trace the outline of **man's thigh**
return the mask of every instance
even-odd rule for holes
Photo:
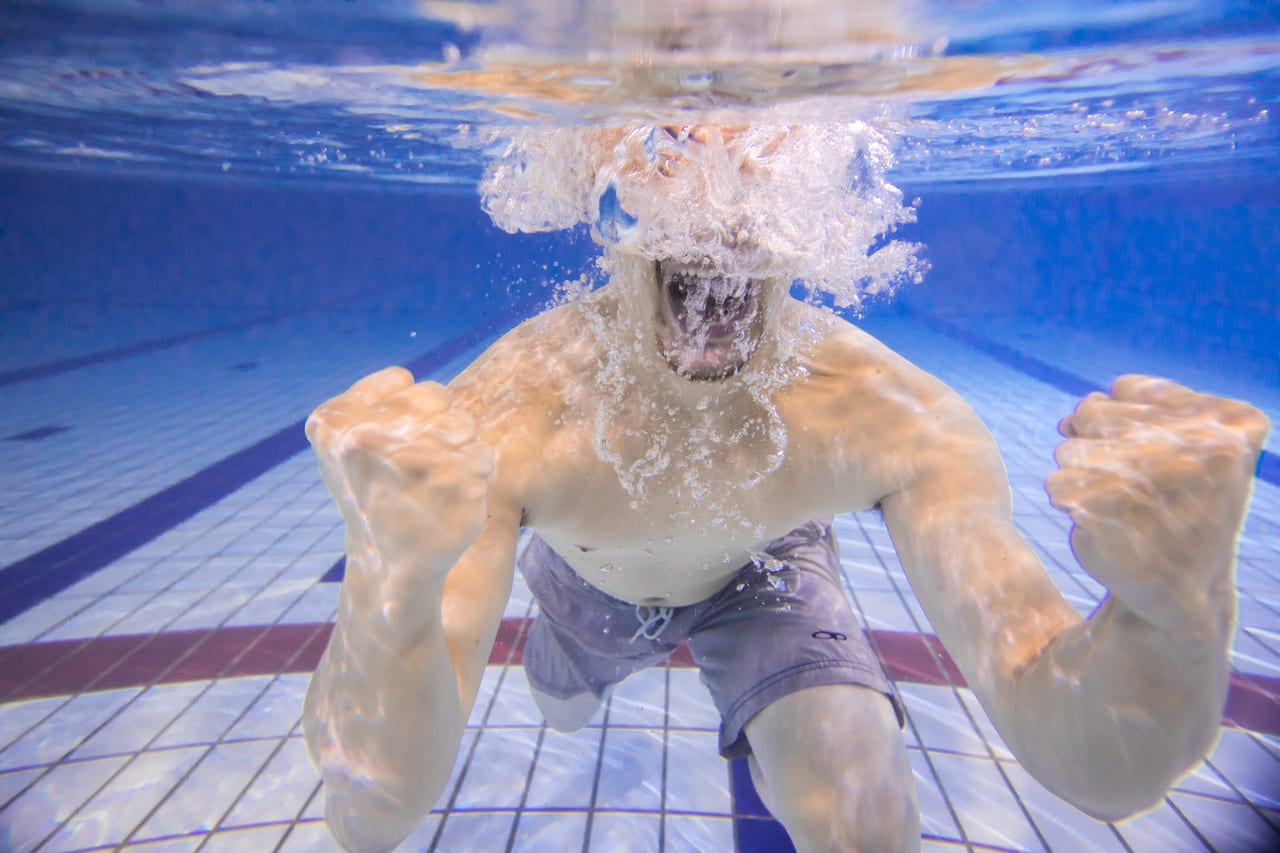
[[[768,706],[745,725],[752,751],[752,775],[763,800],[787,830],[800,853],[810,850],[862,850],[891,851],[920,849],[919,814],[913,775],[893,703],[881,691],[842,683],[809,688],[789,694]]]
[[[826,685],[860,685],[893,697],[895,692],[853,611],[841,583],[839,558],[829,524],[818,521],[804,526],[770,545],[771,560],[745,568],[715,601],[690,639],[690,647],[722,716],[720,748],[725,757],[739,757],[751,751],[743,726],[764,709],[793,692]]]

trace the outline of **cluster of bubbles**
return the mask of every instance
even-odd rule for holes
[[[837,123],[763,124],[737,127],[649,126],[614,128],[570,126],[512,128],[480,185],[483,205],[498,226],[510,232],[532,232],[588,225],[598,242],[644,258],[708,266],[725,275],[800,281],[843,307],[856,305],[866,296],[887,292],[900,282],[919,279],[924,268],[915,245],[887,238],[898,226],[915,220],[915,209],[885,177],[894,160],[888,139],[869,123],[854,121]]]
[[[736,501],[741,490],[752,488],[781,465],[788,442],[788,431],[773,401],[773,394],[798,377],[799,367],[789,355],[808,339],[804,329],[789,329],[775,345],[777,357],[743,372],[734,383],[708,382],[686,384],[654,383],[637,369],[653,344],[649,334],[633,323],[621,322],[608,301],[587,296],[580,301],[582,320],[601,349],[591,384],[594,395],[594,448],[598,457],[612,467],[635,508],[650,495],[676,495],[702,508],[711,528],[728,529],[753,525],[740,512]],[[625,287],[640,287],[652,265],[635,255],[614,255],[609,258],[614,280]]]
[[[498,226],[512,233],[589,227],[595,240],[607,248],[600,267],[623,289],[652,286],[655,261],[694,267],[711,275],[690,278],[683,298],[689,314],[724,321],[743,305],[734,283],[750,278],[783,287],[801,281],[819,301],[847,308],[924,273],[916,245],[889,239],[895,228],[915,220],[915,209],[885,177],[894,160],[888,139],[868,122],[761,123],[748,126],[525,126],[506,129],[480,187],[483,206]],[[796,378],[797,364],[789,355],[804,347],[805,330],[775,327],[777,357],[742,374],[737,383],[706,382],[695,405],[683,393],[648,383],[635,372],[653,331],[629,330],[593,305],[588,289],[577,283],[564,291],[583,301],[583,317],[602,346],[595,381],[596,454],[611,465],[634,502],[643,501],[651,487],[664,494],[678,494],[703,507],[713,526],[751,525],[737,510],[734,497],[779,467],[788,444],[787,430],[773,402],[774,393]],[[709,331],[692,324],[691,345],[703,344]]]

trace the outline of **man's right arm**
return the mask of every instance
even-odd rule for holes
[[[338,618],[331,641],[308,689],[303,716],[307,746],[324,780],[325,818],[333,837],[349,851],[389,851],[412,833],[445,789],[455,762],[457,751],[510,590],[519,518],[500,512],[490,517],[480,537],[451,570],[442,594],[427,610],[426,617],[411,635],[382,631],[383,619],[361,589],[346,581],[340,594]],[[377,571],[396,571],[394,566],[379,566]]]
[[[495,463],[491,449],[477,438],[472,418],[451,404],[447,390],[429,383],[414,385],[407,371],[392,369],[369,377],[317,410],[306,426],[323,478],[345,521],[347,564],[333,636],[309,687],[302,720],[310,754],[325,783],[325,817],[335,839],[350,851],[390,851],[414,830],[444,789],[511,586],[520,508],[488,490]]]

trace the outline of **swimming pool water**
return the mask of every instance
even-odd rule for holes
[[[370,371],[395,363],[442,382],[594,262],[585,233],[512,236],[492,228],[471,190],[480,160],[442,144],[463,95],[402,104],[406,75],[372,76],[371,68],[479,49],[468,31],[403,18],[393,3],[368,16],[331,3],[315,28],[243,5],[189,20],[167,7],[138,17],[136,4],[14,4],[0,55],[0,850],[330,851],[299,727],[302,694],[331,628],[343,566],[341,522],[320,481],[300,427],[312,408]],[[1280,414],[1280,191],[1275,175],[1275,54],[1266,4],[1226,3],[1217,17],[1195,4],[1077,5],[1088,25],[1072,26],[1067,4],[1005,24],[1022,4],[994,3],[956,17],[950,56],[1042,52],[1072,72],[928,104],[905,128],[898,181],[919,203],[919,222],[897,235],[925,244],[926,280],[866,306],[857,323],[964,395],[996,436],[1012,480],[1015,519],[1072,605],[1089,613],[1104,593],[1070,555],[1066,520],[1043,495],[1060,419],[1081,395],[1125,372],[1152,372]],[[1044,791],[1013,759],[938,644],[875,513],[840,516],[837,526],[848,593],[905,700],[926,851],[1264,851],[1280,844],[1280,439],[1271,435],[1240,544],[1233,684],[1217,750],[1153,812],[1119,826],[1093,822]],[[625,683],[587,729],[569,736],[547,729],[530,700],[521,663],[523,633],[536,608],[518,576],[449,788],[404,850],[787,851],[789,841],[757,800],[744,767],[716,755],[716,714],[685,653]]]
[[[7,252],[2,384],[0,575],[0,832],[7,850],[325,850],[317,784],[298,735],[301,696],[332,622],[341,567],[341,529],[300,433],[309,409],[363,374],[390,363],[409,364],[419,378],[447,379],[500,332],[550,299],[548,280],[586,264],[589,246],[555,237],[511,237],[493,230],[467,195],[404,196],[9,173],[0,199]],[[1103,590],[1073,563],[1063,517],[1048,506],[1040,483],[1051,469],[1056,423],[1083,391],[1130,369],[1158,373],[1280,413],[1267,290],[1277,251],[1271,243],[1241,239],[1278,218],[1271,190],[1232,183],[1191,193],[1154,185],[922,193],[920,230],[933,268],[924,285],[867,309],[862,326],[960,390],[993,430],[1011,472],[1017,521],[1070,601],[1089,612]],[[1218,751],[1153,814],[1116,827],[1094,822],[1055,800],[1019,769],[935,643],[875,515],[842,516],[838,528],[849,593],[907,701],[908,731],[929,850],[1267,850],[1280,832],[1280,484],[1259,478],[1240,550],[1236,677]],[[715,710],[684,657],[622,687],[592,726],[570,737],[546,730],[528,696],[518,650],[533,606],[518,580],[449,791],[405,849],[778,850],[786,842],[755,800],[746,774],[715,755]],[[1144,299],[1154,280],[1165,281],[1166,304]]]

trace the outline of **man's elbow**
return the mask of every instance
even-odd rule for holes
[[[1074,801],[1066,800],[1089,817],[1102,822],[1121,822],[1141,815],[1159,806],[1162,802],[1167,791],[1167,787],[1137,787],[1126,790],[1109,792],[1113,795],[1105,799],[1091,798]]]
[[[1199,764],[1199,759],[1189,765],[1169,754],[1147,755],[1145,760],[1134,760],[1130,752],[1129,760],[1122,763],[1107,761],[1105,770],[1090,774],[1091,779],[1075,779],[1070,785],[1057,785],[1050,788],[1055,794],[1090,817],[1103,822],[1119,822],[1139,816],[1160,806],[1168,792],[1176,783]]]
[[[386,853],[395,849],[416,829],[429,810],[430,804],[400,802],[371,787],[358,785],[345,787],[326,783],[324,793],[325,800],[324,811],[325,822],[332,837],[347,853]]]

